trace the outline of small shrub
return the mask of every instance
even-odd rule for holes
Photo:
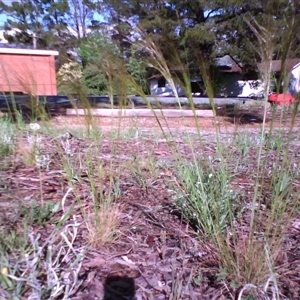
[[[72,61],[69,61],[69,62],[62,65],[57,74],[57,78],[58,84],[60,91],[64,94],[70,95],[74,94],[74,88],[76,85],[80,86],[82,82],[82,73],[80,65],[76,62]]]
[[[178,195],[175,200],[178,207],[186,219],[194,224],[202,232],[212,237],[220,234],[224,234],[226,230],[231,224],[233,220],[233,214],[237,207],[237,196],[230,187],[229,177],[220,170],[215,170],[211,168],[207,169],[203,168],[199,163],[196,165],[182,164],[178,171],[180,185],[180,189]]]

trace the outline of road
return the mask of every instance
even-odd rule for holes
[[[17,107],[22,106],[26,107],[30,107],[31,103],[34,98],[26,95],[10,96],[6,96],[2,95],[0,98],[0,108],[6,108],[8,104],[11,106],[13,102]],[[72,107],[72,101],[66,96],[38,96],[39,102],[46,104],[51,108],[59,107]],[[161,97],[147,96],[147,102],[153,104],[171,106],[180,104],[185,105],[189,104],[189,100],[185,97],[180,97],[178,100],[174,97]],[[215,98],[214,101],[216,105],[220,105],[235,104],[251,100],[250,98]],[[109,96],[88,96],[89,102],[93,105],[98,106],[102,104],[110,104]],[[141,97],[135,96],[128,96],[127,99],[132,101],[133,104],[138,106],[147,104],[145,100]],[[193,101],[195,105],[210,105],[210,101],[209,98],[201,97],[194,97]],[[114,103],[116,106],[119,102],[118,97],[114,97]],[[73,100],[77,103],[79,103],[75,96]]]

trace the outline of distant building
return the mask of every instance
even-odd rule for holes
[[[215,66],[219,74],[218,82],[212,82],[213,85],[217,85],[215,96],[218,97],[259,97],[262,93],[263,87],[262,83],[258,78],[255,80],[244,80],[244,75],[241,66],[236,63],[228,54],[226,56],[216,59]],[[152,95],[167,96],[174,96],[173,90],[168,82],[161,74],[158,74],[148,78],[150,89]],[[207,96],[203,82],[203,79],[199,76],[190,76],[190,87],[193,96],[201,96],[199,97]],[[179,96],[185,96],[185,90],[178,84],[175,85]],[[177,70],[172,72],[177,74],[175,77],[181,77]]]
[[[291,73],[289,83],[289,93],[293,94],[291,95],[295,95],[299,93],[300,93],[300,63],[299,63],[295,65],[291,71]]]
[[[0,43],[3,44],[7,44],[8,42],[5,38],[4,36],[5,30],[0,30]]]
[[[288,87],[287,85],[288,92],[295,96],[296,93],[300,93],[300,58],[295,58],[293,59],[286,59],[285,61],[279,60],[275,60],[271,61],[271,64],[264,62],[258,64],[258,68],[261,73],[265,73],[271,71],[274,83],[274,92],[277,92],[277,89],[282,90],[284,84],[283,79],[287,78],[288,82]],[[278,81],[281,80],[281,82]]]
[[[57,95],[56,77],[55,68],[55,58],[58,54],[58,51],[28,49],[4,48],[0,48],[0,93],[7,93],[23,94],[34,95]]]

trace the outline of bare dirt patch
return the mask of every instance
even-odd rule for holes
[[[152,128],[159,129],[161,125],[164,128],[194,128],[199,127],[202,129],[214,129],[217,125],[226,128],[230,127],[231,128],[236,125],[244,125],[245,128],[257,127],[263,123],[264,113],[263,105],[256,104],[252,107],[242,106],[237,107],[233,105],[220,106],[216,108],[216,117],[214,118],[201,117],[195,118],[191,117],[177,118],[167,117],[163,118],[147,117],[120,117],[93,117],[93,124],[100,127],[109,128],[116,128],[120,127],[125,128],[135,127],[144,128]],[[292,117],[292,107],[279,107],[275,108],[268,107],[266,116],[267,126],[269,126],[272,120],[276,121],[271,125],[278,126],[283,125],[287,126],[291,123]],[[85,126],[87,122],[86,118],[82,116],[72,116],[60,115],[53,118],[53,123],[59,126]],[[296,118],[295,125],[299,125],[300,121]]]

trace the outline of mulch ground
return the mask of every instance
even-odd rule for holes
[[[105,293],[107,299],[175,299],[236,299],[240,287],[229,286],[220,275],[216,255],[212,246],[198,238],[194,228],[183,219],[173,203],[177,177],[174,166],[174,156],[170,150],[173,144],[184,159],[192,161],[192,153],[185,140],[186,130],[196,134],[196,122],[192,119],[181,120],[174,118],[161,121],[161,126],[174,134],[170,140],[165,139],[155,118],[124,119],[94,118],[94,124],[103,129],[100,145],[94,145],[92,141],[76,136],[74,128],[78,129],[85,124],[84,118],[57,116],[51,121],[63,134],[72,130],[73,135],[67,137],[69,147],[72,153],[70,157],[75,172],[72,184],[69,175],[62,166],[62,156],[52,136],[46,134],[42,136],[43,153],[51,159],[48,166],[42,170],[26,166],[22,160],[22,145],[26,145],[26,136],[20,137],[18,142],[19,148],[14,155],[1,162],[0,181],[1,228],[6,230],[17,227],[19,215],[18,211],[20,204],[27,206],[33,201],[41,198],[45,201],[61,202],[70,187],[74,190],[67,195],[64,205],[66,209],[74,205],[71,216],[82,222],[82,208],[88,211],[91,204],[91,186],[87,174],[89,170],[82,166],[80,159],[91,159],[95,166],[101,162],[104,173],[115,169],[115,182],[119,184],[115,202],[121,205],[119,236],[117,240],[97,248],[91,248],[84,259],[80,273],[80,284],[72,299],[103,299]],[[263,117],[260,109],[234,112],[219,113],[217,120],[198,118],[203,133],[204,149],[200,145],[195,134],[195,147],[199,150],[198,157],[216,157],[215,125],[220,126],[224,142],[228,137],[228,133],[243,130],[258,133]],[[300,215],[288,232],[287,241],[285,248],[286,256],[279,259],[277,263],[277,271],[281,277],[280,287],[286,299],[300,299],[300,254],[298,242],[300,238]],[[249,175],[255,167],[255,150],[250,150],[249,155],[249,165],[245,166],[238,174],[233,174],[233,188],[251,198],[253,181]],[[111,177],[107,175],[100,177],[97,172],[93,176],[96,185],[101,186],[101,191],[104,195],[110,191]],[[111,131],[118,128],[136,128],[142,130],[131,137],[126,138],[118,137],[111,138]],[[41,235],[45,240],[51,231],[51,225],[43,226],[32,226],[34,232]],[[80,247],[86,244],[86,229],[82,225],[74,245]],[[182,291],[180,298],[171,297],[173,289]],[[288,113],[283,119],[284,125],[290,122],[292,114]],[[278,110],[275,125],[279,128],[281,116]],[[271,109],[267,116],[269,127],[272,114]],[[240,222],[250,223],[245,218]],[[295,147],[300,149],[300,145],[295,143]],[[288,274],[283,274],[284,269]]]

